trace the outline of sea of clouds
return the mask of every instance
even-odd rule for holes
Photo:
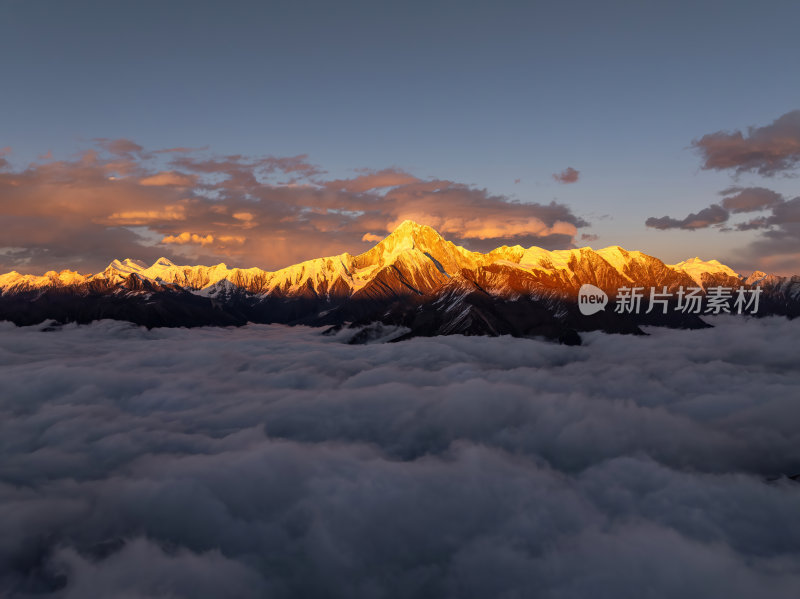
[[[235,329],[146,329],[111,321],[46,330],[0,323],[0,595],[12,597],[218,598],[569,597],[797,598],[800,594],[800,484],[786,477],[800,473],[800,320],[717,318],[713,329],[690,331],[648,329],[649,337],[586,334],[583,347],[567,347],[537,340],[453,336],[353,347],[310,328],[256,325]]]

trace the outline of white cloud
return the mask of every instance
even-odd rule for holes
[[[650,588],[654,597],[796,597],[800,582],[800,485],[786,481],[768,485],[768,477],[800,472],[800,370],[795,357],[800,322],[775,318],[747,321],[721,318],[714,329],[687,331],[653,329],[648,337],[586,334],[581,348],[513,338],[437,337],[384,345],[350,346],[312,329],[257,325],[236,329],[144,329],[110,321],[47,332],[0,323],[0,511],[13,516],[0,520],[0,593],[12,596],[41,591],[43,596],[78,597],[93,588],[109,595],[191,597],[217,596],[436,597],[526,596],[533,588],[539,597],[628,597]]]

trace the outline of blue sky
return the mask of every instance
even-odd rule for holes
[[[576,245],[624,245],[673,261],[698,254],[752,267],[747,248],[762,232],[656,230],[643,225],[647,218],[668,215],[679,219],[719,200],[718,192],[733,185],[768,187],[790,198],[798,195],[797,179],[785,177],[707,170],[691,141],[706,134],[764,126],[800,106],[800,79],[794,73],[800,52],[796,29],[800,14],[798,2],[339,2],[39,2],[8,0],[0,4],[0,53],[3,63],[1,146],[12,148],[6,158],[17,171],[47,152],[64,161],[89,148],[94,138],[129,139],[148,149],[207,146],[213,155],[290,156],[305,154],[331,178],[352,178],[358,169],[398,169],[426,178],[445,179],[486,189],[491,194],[533,203],[560,202],[592,225],[579,231],[599,238]],[[581,172],[578,182],[560,185],[551,176],[570,166]]]

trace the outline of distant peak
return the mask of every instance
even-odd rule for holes
[[[760,283],[765,280],[769,280],[770,276],[766,273],[760,270],[756,270],[745,279],[745,284],[751,285],[755,284]]]
[[[671,268],[682,271],[691,276],[699,283],[702,283],[702,273],[725,274],[734,277],[740,276],[731,268],[715,259],[705,261],[698,257],[694,257],[675,264],[667,265]]]
[[[106,271],[110,269],[127,272],[133,272],[147,268],[146,264],[140,261],[128,258],[123,260],[115,259],[106,267]]]
[[[161,257],[152,265],[153,267],[158,266],[168,267],[171,266],[176,266],[173,262],[168,259],[164,257]]]

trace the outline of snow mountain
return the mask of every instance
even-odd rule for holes
[[[151,265],[132,259],[114,260],[101,272],[87,275],[68,270],[36,276],[12,272],[0,275],[0,318],[20,324],[33,324],[47,320],[87,322],[99,318],[118,318],[150,326],[237,325],[250,321],[294,323],[339,327],[376,323],[404,327],[409,335],[462,334],[540,335],[574,342],[577,331],[596,329],[620,332],[638,332],[641,324],[693,327],[706,326],[698,316],[689,314],[617,315],[607,311],[587,319],[576,311],[577,290],[585,283],[593,284],[614,298],[621,287],[667,288],[671,293],[682,287],[732,287],[760,285],[764,290],[764,304],[771,313],[800,314],[800,277],[785,278],[756,272],[746,278],[717,261],[693,258],[670,266],[652,256],[614,246],[596,250],[589,247],[550,251],[537,247],[503,246],[487,253],[472,252],[447,240],[430,227],[407,220],[368,251],[354,256],[348,253],[309,260],[276,271],[232,268],[223,263],[212,266],[185,266],[162,257]]]

